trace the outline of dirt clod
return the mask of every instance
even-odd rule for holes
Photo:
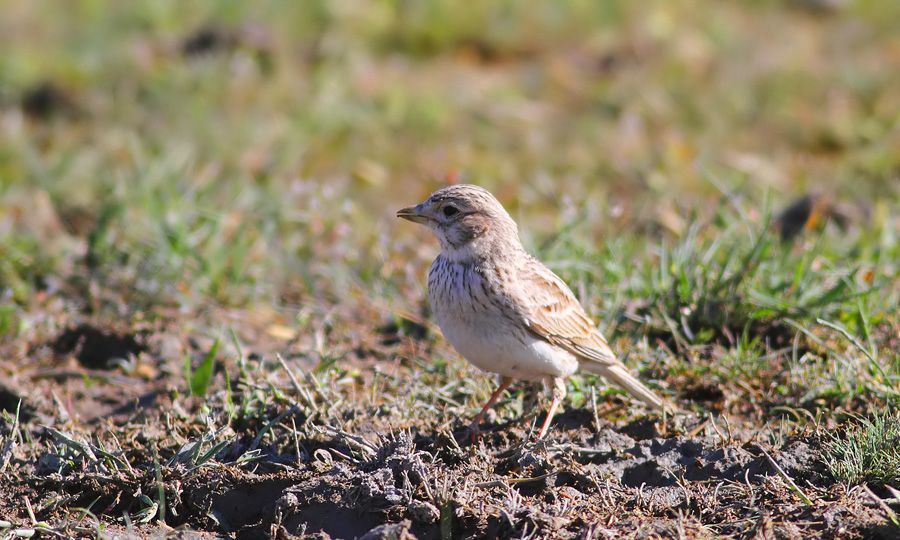
[[[125,360],[145,350],[146,346],[140,343],[134,334],[95,327],[89,324],[83,323],[74,327],[70,327],[57,337],[52,344],[53,351],[60,355],[74,355],[82,366],[91,369],[109,369],[115,366],[115,360]]]

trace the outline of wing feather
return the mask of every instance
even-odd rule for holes
[[[582,358],[605,364],[619,364],[602,334],[597,329],[567,285],[556,275],[533,258],[523,269],[519,277],[522,287],[533,294],[528,296],[522,310],[526,323],[533,334]]]
[[[636,378],[629,373],[627,369],[615,356],[605,339],[587,315],[575,296],[561,279],[535,259],[530,259],[519,275],[520,285],[530,293],[521,301],[526,305],[518,306],[530,331],[536,336],[573,354],[584,362],[582,367],[605,378],[651,406],[661,410],[666,408],[665,402]]]

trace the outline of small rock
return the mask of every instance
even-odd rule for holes
[[[362,496],[376,504],[380,505],[385,504],[389,506],[403,503],[404,496],[401,490],[395,485],[393,472],[387,468],[382,468],[366,476],[361,487],[361,492]]]
[[[370,530],[359,539],[361,540],[415,540],[416,538],[410,531],[411,523],[408,519],[399,523],[379,525]]]
[[[286,510],[292,510],[296,508],[300,505],[299,500],[296,494],[292,492],[286,492],[283,496],[278,499],[275,504],[277,511],[282,512]]]
[[[417,500],[413,500],[409,503],[408,510],[408,514],[415,522],[423,524],[429,524],[436,523],[440,517],[440,511],[436,506],[428,502]]]
[[[48,453],[41,456],[38,460],[36,467],[35,474],[39,476],[46,476],[60,473],[65,474],[71,469],[71,465],[63,460],[60,455]]]

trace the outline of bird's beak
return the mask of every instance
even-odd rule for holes
[[[396,216],[416,223],[425,223],[429,220],[428,216],[423,213],[421,205],[411,207],[403,208],[396,213]]]

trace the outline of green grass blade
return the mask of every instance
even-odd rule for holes
[[[195,396],[205,396],[212,378],[215,364],[215,360],[220,344],[218,338],[213,344],[196,370],[191,373],[189,378],[190,384],[191,394]]]

